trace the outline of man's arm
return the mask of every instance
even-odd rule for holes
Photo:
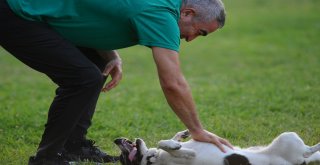
[[[111,76],[112,80],[106,83],[106,84],[101,91],[106,92],[110,90],[118,85],[122,78],[122,62],[120,57],[117,51],[113,50],[109,51],[105,51],[99,50],[98,52],[101,57],[107,62],[104,70],[102,73],[106,78],[109,74]]]
[[[212,143],[216,145],[223,151],[226,151],[221,144],[224,144],[232,148],[231,144],[226,140],[221,138],[216,135],[205,130],[203,128],[197,114],[195,104],[189,86],[182,73],[180,67],[179,54],[174,51],[162,48],[157,47],[153,47],[152,49],[155,62],[157,66],[158,74],[161,86],[168,103],[172,109],[184,124],[189,130],[193,139],[199,141]]]

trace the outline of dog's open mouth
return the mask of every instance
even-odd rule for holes
[[[114,142],[120,149],[122,153],[122,155],[125,155],[132,163],[136,158],[137,152],[137,148],[135,144],[131,141],[125,138],[119,138],[114,141]]]

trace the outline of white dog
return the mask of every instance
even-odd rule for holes
[[[150,148],[148,149],[145,143],[142,139],[136,139],[134,143],[124,138],[115,139],[115,142],[121,150],[120,162],[124,165],[306,165],[310,163],[317,163],[313,165],[320,165],[320,143],[314,146],[310,147],[304,144],[303,140],[294,132],[289,132],[283,133],[275,139],[274,139],[272,143],[264,147],[253,147],[245,149],[236,148],[233,150],[225,146],[226,153],[221,152],[214,144],[199,142],[192,140],[185,142],[181,142],[179,141],[190,136],[189,135],[188,131],[178,132],[171,140],[163,140],[158,143],[158,148]]]

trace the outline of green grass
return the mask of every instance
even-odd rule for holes
[[[196,101],[199,114],[205,128],[227,139],[235,145],[245,146],[267,144],[279,134],[285,131],[295,131],[310,145],[320,142],[320,45],[320,18],[319,11],[320,1],[314,0],[270,0],[266,1],[258,0],[249,0],[233,1],[225,0],[228,16],[226,26],[208,37],[202,37],[190,43],[182,42],[181,49],[182,68],[191,87]],[[99,146],[112,154],[118,154],[119,150],[112,142],[114,138],[121,137],[135,138],[142,137],[149,146],[155,146],[158,140],[169,138],[178,131],[185,129],[167,105],[159,85],[150,49],[138,46],[127,49],[120,50],[123,60],[124,77],[120,85],[115,89],[106,94],[101,95],[94,118],[93,125],[90,130],[89,137],[96,140]],[[32,70],[19,62],[0,48],[0,164],[11,164],[15,165],[26,164],[28,157],[34,153],[41,136],[44,127],[48,107],[53,97],[56,86],[43,75]]]

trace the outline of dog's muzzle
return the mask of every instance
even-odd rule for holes
[[[127,154],[128,156],[128,158],[131,162],[135,161],[137,153],[137,149],[136,145],[129,140],[128,139],[120,138],[121,139],[117,139],[113,142],[116,144],[117,144],[122,152]]]

